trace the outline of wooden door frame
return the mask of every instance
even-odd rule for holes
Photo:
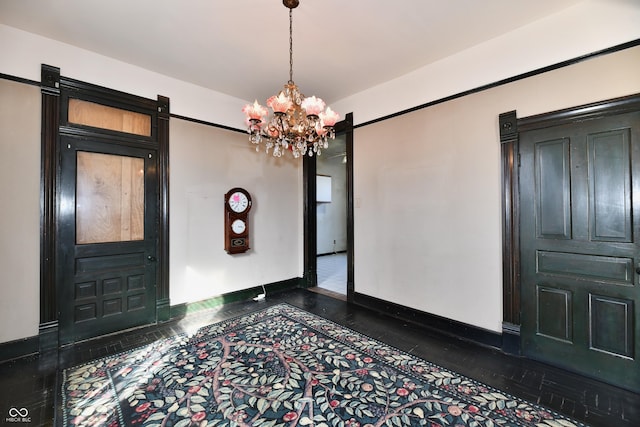
[[[518,118],[515,110],[499,114],[499,131],[501,147],[502,237],[503,281],[503,296],[502,351],[512,354],[521,354],[521,339],[520,335],[521,319],[521,283],[520,268],[521,264],[520,241],[519,166],[520,162],[519,145],[519,136],[520,132],[568,124],[636,111],[640,111],[640,94],[626,96],[526,117]]]
[[[169,182],[168,176],[169,164],[169,98],[159,95],[155,101],[61,76],[59,67],[42,64],[41,69],[42,119],[40,206],[41,204],[40,227],[41,240],[40,247],[40,303],[39,348],[41,355],[58,349],[59,345],[59,285],[56,281],[56,252],[57,248],[56,233],[58,220],[57,213],[57,197],[56,192],[58,168],[61,115],[61,89],[75,91],[82,96],[90,96],[116,105],[133,106],[144,111],[152,116],[152,132],[157,142],[154,147],[158,153],[158,178],[159,184],[158,219],[159,223],[158,236],[158,274],[156,282],[156,322],[170,320],[169,279]]]
[[[303,160],[304,235],[304,270],[302,287],[308,287],[317,286],[317,225],[316,176],[317,168],[316,157],[305,156]],[[348,113],[343,121],[336,123],[336,133],[345,134],[345,146],[347,158],[346,170],[347,194],[347,301],[352,302],[354,293],[354,207],[353,184],[353,113]]]

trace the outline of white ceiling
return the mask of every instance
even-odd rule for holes
[[[267,97],[277,92],[289,78],[288,9],[276,0],[0,0],[0,23],[44,36],[245,100],[257,99],[263,103]],[[331,103],[394,78],[567,8],[584,0],[300,0],[300,6],[293,11],[294,41],[294,80],[307,96],[316,95]]]

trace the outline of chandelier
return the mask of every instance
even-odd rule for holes
[[[268,110],[256,101],[252,104],[245,105],[242,111],[246,114],[247,131],[250,135],[249,139],[251,143],[256,144],[256,151],[259,151],[261,142],[265,142],[265,150],[267,155],[271,149],[274,157],[281,157],[287,149],[292,152],[294,157],[320,155],[322,149],[328,148],[328,139],[335,139],[334,125],[339,120],[339,115],[328,107],[325,111],[325,102],[321,99],[314,96],[306,97],[300,92],[297,86],[293,81],[293,44],[292,29],[293,25],[292,12],[299,4],[299,0],[283,0],[283,4],[289,9],[289,79],[284,88],[277,96],[272,96],[265,102],[272,111],[272,116],[267,118]]]

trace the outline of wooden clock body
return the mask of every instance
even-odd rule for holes
[[[230,254],[234,254],[246,252],[250,248],[249,243],[249,229],[248,212],[250,211],[252,204],[251,196],[245,189],[237,187],[228,191],[225,195],[225,215],[224,228],[225,250]]]

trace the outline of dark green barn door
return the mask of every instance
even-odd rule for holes
[[[640,284],[640,113],[633,113],[524,132],[520,136],[521,271],[522,295],[522,346],[524,355],[640,392]]]
[[[60,343],[64,344],[154,322],[156,318],[157,220],[158,181],[156,151],[71,136],[62,136],[61,143],[59,229],[60,293]]]

